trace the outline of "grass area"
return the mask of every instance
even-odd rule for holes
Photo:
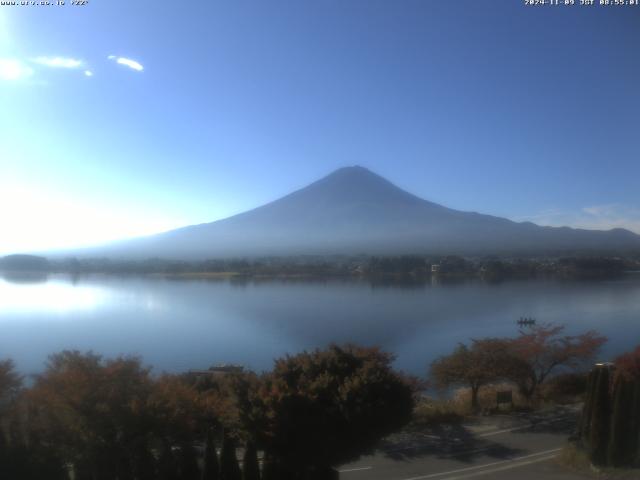
[[[521,395],[513,384],[507,383],[497,383],[484,386],[480,389],[478,397],[479,407],[479,412],[486,414],[541,411],[561,405],[579,404],[583,399],[582,394],[569,393],[557,388],[552,384],[544,385],[539,394],[534,400],[530,401]],[[473,415],[471,407],[471,392],[469,388],[459,388],[446,398],[440,399],[429,397],[424,397],[415,408],[412,427],[426,427],[449,423],[459,423],[464,419]],[[513,405],[496,405],[498,391],[511,391],[513,396]]]
[[[411,424],[409,426],[410,429],[417,429],[445,424],[457,424],[462,422],[466,416],[470,415],[470,410],[460,403],[454,400],[438,400],[430,398],[423,398],[416,406]]]
[[[585,472],[589,472],[593,474],[597,473],[593,470],[585,452],[577,448],[576,444],[568,444],[561,452],[558,458],[558,462],[562,465],[571,469],[572,470],[584,473]]]
[[[473,415],[471,404],[471,392],[469,388],[458,388],[448,398],[440,399],[425,396],[417,405],[414,414],[414,423],[426,426],[459,421],[466,417]],[[483,386],[480,390],[478,397],[479,411],[485,413],[493,413],[515,411],[526,411],[531,409],[527,400],[520,396],[513,385],[504,383]],[[497,391],[511,390],[513,394],[514,405],[502,405],[498,408],[496,404]]]

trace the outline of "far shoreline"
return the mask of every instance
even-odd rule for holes
[[[579,280],[596,280],[620,277],[626,274],[640,271],[640,256],[621,257],[617,256],[529,257],[479,257],[410,255],[388,256],[302,256],[226,259],[188,260],[174,260],[155,258],[140,260],[123,260],[104,258],[80,258],[52,259],[31,255],[10,255],[0,258],[0,272],[6,277],[40,277],[44,275],[60,273],[74,275],[95,274],[132,275],[176,279],[238,279],[242,278],[259,279],[363,279],[393,283],[416,283],[478,280],[490,283],[511,280],[542,279]]]

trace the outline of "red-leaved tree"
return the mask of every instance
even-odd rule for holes
[[[602,345],[606,342],[607,338],[592,330],[576,336],[563,335],[565,327],[561,325],[543,324],[534,325],[520,331],[520,335],[512,341],[512,352],[524,362],[526,369],[518,368],[511,376],[518,386],[521,393],[527,398],[532,398],[540,385],[554,372],[562,368],[577,369],[584,366],[591,362]]]
[[[640,345],[633,350],[618,357],[615,362],[616,368],[616,375],[624,376],[627,380],[640,380]]]

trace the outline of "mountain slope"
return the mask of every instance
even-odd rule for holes
[[[498,217],[454,210],[422,199],[402,190],[383,178],[362,167],[345,167],[302,189],[261,207],[215,222],[187,227],[148,237],[121,242],[101,252],[106,255],[124,257],[202,258],[234,256],[361,253],[376,254],[426,253],[489,254],[534,254],[576,251],[614,251],[640,249],[640,236],[625,230],[595,231],[567,228],[541,227],[528,222],[518,223]]]

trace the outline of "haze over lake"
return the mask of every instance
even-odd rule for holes
[[[590,282],[574,282],[550,280],[518,281],[490,284],[473,281],[454,284],[378,285],[365,281],[328,280],[324,281],[182,280],[148,277],[120,277],[100,275],[79,277],[56,275],[29,281],[0,277],[0,349],[4,356],[14,358],[21,373],[35,373],[42,369],[47,355],[65,349],[93,350],[107,356],[136,353],[157,370],[177,372],[223,362],[240,363],[258,371],[269,369],[274,358],[334,342],[355,342],[366,345],[379,345],[397,354],[396,367],[424,376],[427,364],[437,356],[450,352],[456,343],[474,337],[516,335],[516,320],[523,316],[535,317],[540,322],[566,323],[571,334],[594,328],[610,337],[601,358],[606,360],[636,345],[640,334],[640,275],[632,274],[617,280]]]

